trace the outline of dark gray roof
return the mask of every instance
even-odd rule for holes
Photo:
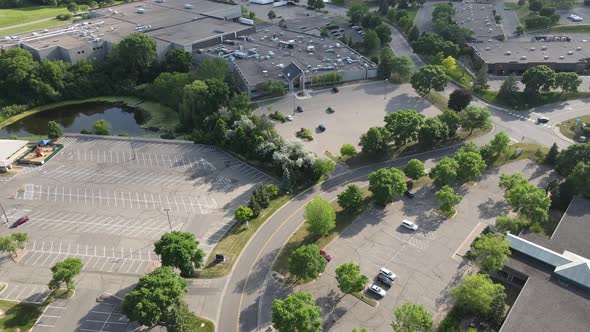
[[[582,198],[574,198],[551,238],[552,249],[561,253],[566,250],[590,259],[590,200]]]
[[[566,264],[571,263],[571,261],[562,255],[558,253],[522,238],[519,237],[509,233],[508,232],[507,237],[511,249],[522,253],[530,257],[538,260],[542,262],[550,265],[556,267]]]
[[[289,65],[284,68],[283,68],[282,72],[285,78],[289,80],[293,80],[297,78],[303,74],[302,70],[295,64],[292,61]]]

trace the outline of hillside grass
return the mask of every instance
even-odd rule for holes
[[[0,9],[0,28],[10,27],[11,26],[53,17],[57,16],[59,14],[68,13],[68,12],[65,6],[60,7],[46,6],[27,6],[22,8]],[[6,34],[4,30],[0,30],[0,35]]]

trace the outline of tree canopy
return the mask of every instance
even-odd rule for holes
[[[322,329],[322,320],[320,316],[320,308],[315,305],[315,301],[312,295],[306,292],[296,292],[289,295],[286,299],[282,300],[277,299],[273,300],[272,313],[272,319],[273,325],[279,332],[320,332]]]
[[[409,178],[413,180],[417,180],[422,177],[425,176],[425,169],[424,165],[420,160],[416,159],[411,159],[406,165],[403,170],[404,174]]]
[[[172,72],[187,73],[191,70],[192,66],[193,58],[192,54],[180,48],[176,48],[167,52],[165,56],[165,66],[167,71]]]
[[[483,171],[487,166],[480,153],[469,151],[458,151],[454,157],[458,165],[457,170],[457,179],[461,181],[466,182],[472,180],[477,177],[481,175]]]
[[[435,193],[436,200],[440,203],[440,210],[445,212],[450,213],[454,211],[454,206],[460,202],[463,196],[455,194],[453,188],[445,184],[442,188]]]
[[[530,95],[534,95],[538,94],[540,90],[543,91],[549,91],[555,84],[555,73],[552,69],[545,65],[538,65],[530,68],[526,70],[522,77],[521,81],[525,86],[524,92]]]
[[[432,89],[436,91],[443,91],[447,85],[449,81],[445,71],[444,67],[437,65],[428,65],[419,69],[412,77],[411,82],[412,86],[416,91],[419,95],[425,95],[429,93]]]
[[[359,144],[361,145],[363,153],[373,156],[377,156],[386,152],[388,144],[390,133],[385,127],[371,127],[368,132],[361,135]]]
[[[579,162],[590,162],[590,144],[573,144],[558,154],[556,162],[556,169],[559,174],[566,177],[569,176],[575,167]]]
[[[403,145],[410,141],[415,141],[418,137],[418,131],[424,122],[425,116],[413,110],[401,110],[389,114],[385,116],[384,120],[386,124],[385,128],[391,133],[390,137],[395,141],[396,145]]]
[[[472,133],[474,129],[485,129],[491,127],[491,114],[489,110],[485,107],[467,106],[460,114],[459,118],[461,127],[467,130],[470,130],[470,133]]]
[[[504,288],[502,285],[493,283],[489,276],[482,274],[476,274],[463,277],[460,285],[453,288],[451,293],[456,300],[458,306],[469,312],[481,315],[485,317],[490,313],[491,305],[495,298],[504,294]]]
[[[54,121],[49,121],[48,124],[48,138],[52,139],[56,139],[62,136],[63,135],[63,131],[61,127]]]
[[[74,288],[74,284],[73,279],[80,273],[83,266],[82,261],[78,258],[67,258],[62,261],[57,263],[51,268],[52,274],[52,278],[49,283],[49,290],[55,290],[59,289],[62,283],[65,283],[68,291]]]
[[[471,91],[464,89],[455,89],[451,94],[449,98],[448,104],[448,108],[457,112],[459,112],[466,108],[470,103],[472,99]]]
[[[440,186],[449,185],[453,184],[457,178],[457,170],[459,166],[456,160],[448,157],[444,157],[432,168],[429,174],[430,178],[433,179],[435,184]]]
[[[169,266],[177,268],[181,271],[181,275],[187,277],[192,276],[195,268],[199,268],[202,266],[205,255],[204,251],[198,247],[199,242],[195,240],[194,234],[189,232],[172,231],[163,235],[159,240],[155,242],[155,253],[160,256],[163,266]]]
[[[325,235],[335,227],[335,220],[336,216],[333,208],[329,202],[316,195],[316,197],[306,205],[305,212],[305,219],[307,224],[307,228],[310,233],[320,236]]]
[[[363,195],[359,187],[355,183],[347,186],[345,190],[338,195],[338,203],[345,211],[350,212],[355,212],[359,210],[363,205]]]
[[[406,303],[395,308],[394,319],[391,325],[395,332],[430,332],[434,331],[434,324],[431,316],[424,306],[419,304]]]
[[[382,205],[392,202],[394,197],[402,195],[407,189],[407,185],[405,181],[405,176],[402,171],[396,168],[382,168],[369,174],[369,191],[372,193],[375,203]]]
[[[507,261],[507,256],[511,254],[508,241],[504,235],[500,233],[488,233],[480,236],[474,243],[474,254],[483,270],[489,273],[500,270],[503,268],[505,261]]]
[[[312,244],[301,246],[293,251],[290,255],[288,260],[289,264],[289,273],[300,279],[315,279],[324,271],[327,264],[326,259],[319,253],[320,249],[317,245]]]
[[[367,276],[361,274],[360,266],[352,262],[348,262],[350,263],[345,263],[339,266],[335,271],[339,289],[346,294],[350,294],[354,292],[359,292],[363,290],[364,286],[369,280]]]

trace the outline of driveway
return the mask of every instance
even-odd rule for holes
[[[297,99],[293,96],[288,96],[270,104],[263,103],[256,113],[261,114],[270,114],[276,110],[292,116],[294,120],[283,123],[276,122],[275,127],[281,136],[290,141],[301,142],[295,135],[296,131],[305,128],[312,129],[314,140],[304,143],[305,148],[312,151],[321,156],[327,151],[339,156],[339,149],[343,144],[347,143],[357,146],[360,136],[373,126],[383,126],[384,115],[401,110],[412,109],[428,117],[434,116],[440,113],[438,109],[419,96],[409,84],[390,84],[383,81],[373,82],[341,87],[338,94],[333,93],[330,89],[311,93],[311,98],[305,98]],[[295,105],[303,107],[304,113],[294,113]],[[325,125],[327,129],[324,133],[316,129],[321,124]],[[327,107],[335,108],[335,113],[330,114],[325,111]],[[270,105],[272,110],[267,110]]]

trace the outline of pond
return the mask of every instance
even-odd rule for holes
[[[101,119],[107,120],[111,127],[111,134],[116,135],[122,133],[126,133],[131,136],[140,136],[150,132],[149,130],[141,128],[141,124],[145,122],[144,112],[139,111],[135,111],[130,107],[120,104],[93,102],[61,107],[47,110],[31,115],[0,129],[0,137],[47,135],[47,123],[52,120],[60,124],[64,129],[64,133],[80,133],[81,130],[85,129],[91,132],[93,123]]]

